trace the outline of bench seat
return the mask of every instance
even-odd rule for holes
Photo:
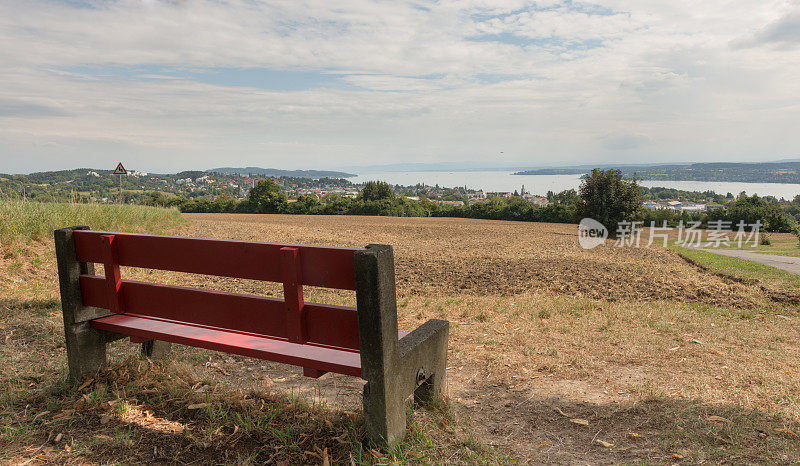
[[[195,324],[132,314],[117,314],[91,321],[90,325],[94,328],[131,336],[141,340],[157,340],[197,347],[293,365],[325,372],[331,372],[361,377],[361,363],[359,351],[306,344],[292,343],[284,339],[256,334],[204,326]]]

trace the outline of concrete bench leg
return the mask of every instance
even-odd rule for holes
[[[406,413],[407,401],[413,394],[416,402],[431,403],[442,396],[445,384],[445,372],[449,322],[441,320],[430,320],[398,341],[396,299],[393,252],[391,246],[381,245],[369,245],[366,250],[355,252],[355,263],[358,322],[362,376],[367,382],[364,388],[363,404],[366,428],[371,440],[378,444],[395,444],[404,438],[406,430]]]
[[[79,324],[65,325],[65,335],[69,372],[69,377],[72,382],[79,382],[85,378],[93,375],[105,366],[107,362],[106,353],[106,340],[100,332],[89,327],[88,323],[84,322]]]
[[[106,364],[106,344],[116,339],[116,335],[94,329],[89,326],[89,321],[110,314],[107,310],[83,306],[79,277],[82,274],[94,274],[94,264],[77,261],[72,231],[89,229],[83,226],[55,230],[54,235],[57,261],[69,372],[70,381],[76,382],[94,374]]]

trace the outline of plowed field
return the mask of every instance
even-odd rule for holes
[[[449,294],[454,295],[510,295],[532,292],[544,292],[614,301],[618,300],[699,302],[740,307],[753,307],[759,300],[760,290],[706,273],[688,264],[674,252],[658,247],[643,248],[617,247],[609,240],[606,245],[585,251],[578,245],[576,225],[511,222],[440,218],[391,218],[328,216],[196,215],[185,216],[193,221],[184,234],[190,235],[272,242],[286,242],[358,247],[371,243],[390,244],[394,246],[399,293],[409,295]]]

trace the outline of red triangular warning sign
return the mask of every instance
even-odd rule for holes
[[[112,173],[115,175],[127,175],[127,172],[121,162],[119,162],[114,172]]]

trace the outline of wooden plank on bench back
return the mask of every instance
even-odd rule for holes
[[[218,328],[284,338],[288,338],[286,304],[281,299],[242,294],[155,284],[122,279],[120,290],[121,304],[126,313],[193,323]],[[358,351],[359,343],[356,309],[349,307],[311,303],[304,303],[307,342]],[[106,281],[102,276],[81,275],[80,280],[84,305],[109,309]]]
[[[303,285],[350,290],[355,290],[354,261],[354,252],[361,249],[226,240],[117,233],[85,230],[76,230],[73,234],[78,262],[104,263],[101,236],[113,234],[119,265],[191,273],[278,282],[282,282],[281,263],[281,247],[298,247]]]

